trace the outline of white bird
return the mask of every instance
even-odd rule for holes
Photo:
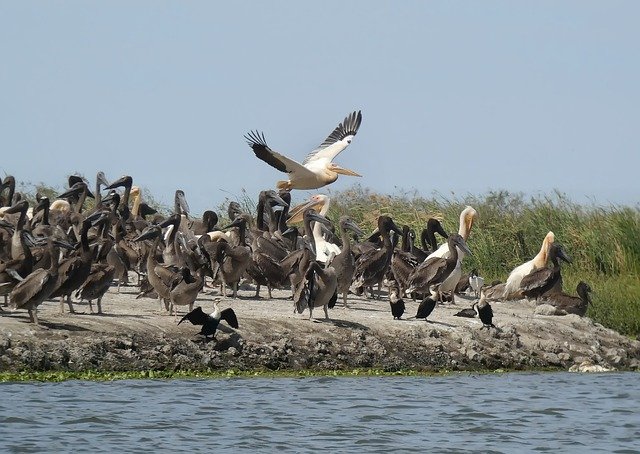
[[[323,236],[322,231],[324,226],[320,223],[316,221],[312,231],[316,254],[316,260],[325,264],[331,254],[337,255],[341,253],[341,248],[336,244],[329,241]],[[293,208],[288,221],[290,223],[302,222],[302,215],[307,208],[312,208],[318,211],[320,215],[326,217],[330,206],[330,198],[322,194],[316,194],[306,202]]]
[[[251,131],[245,138],[257,157],[278,170],[289,174],[289,180],[277,181],[277,189],[316,189],[332,183],[337,180],[339,174],[355,176],[362,176],[350,169],[342,168],[331,161],[350,144],[359,129],[362,119],[361,111],[354,111],[346,117],[320,145],[320,146],[311,152],[301,164],[271,149],[267,144],[263,133],[256,131]]]
[[[514,268],[507,279],[504,291],[503,298],[512,298],[521,297],[520,286],[522,279],[527,275],[533,271],[546,266],[550,248],[555,239],[554,233],[549,231],[543,240],[541,248],[537,255],[532,259]]]
[[[442,293],[446,293],[451,292],[452,296],[452,301],[455,302],[453,292],[462,275],[461,263],[467,252],[457,246],[458,252],[458,259],[455,268],[447,278],[441,283],[439,290]],[[466,242],[474,222],[478,215],[477,211],[469,205],[460,213],[459,224],[459,229],[458,233]],[[449,256],[449,247],[447,242],[446,242],[424,260],[426,261],[433,257],[445,258]]]
[[[471,289],[474,293],[475,297],[478,297],[482,288],[484,285],[484,279],[477,274],[477,270],[475,268],[471,273],[469,277],[469,284]]]

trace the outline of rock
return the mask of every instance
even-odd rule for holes
[[[548,304],[544,303],[537,306],[534,310],[535,315],[549,316],[562,315],[566,315],[565,311],[557,309],[555,306]]]
[[[589,361],[585,361],[581,363],[572,365],[569,369],[569,372],[592,373],[596,373],[613,371],[617,370],[615,368],[607,367],[596,364]]]

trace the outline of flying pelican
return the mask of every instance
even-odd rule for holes
[[[271,149],[267,144],[263,133],[252,131],[247,134],[245,138],[257,157],[278,170],[289,174],[289,180],[282,180],[277,182],[278,189],[316,189],[332,183],[337,180],[339,174],[355,176],[362,176],[355,172],[337,165],[331,161],[350,144],[359,129],[362,119],[361,111],[354,111],[346,117],[320,145],[308,155],[301,164]]]

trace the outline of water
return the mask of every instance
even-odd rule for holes
[[[257,451],[316,452],[321,449],[331,452],[618,452],[623,453],[640,452],[640,375],[632,373],[613,373],[594,375],[560,373],[497,375],[458,375],[443,377],[318,378],[153,380],[102,382],[24,383],[0,384],[0,452],[115,452],[170,451]]]

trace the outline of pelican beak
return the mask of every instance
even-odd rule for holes
[[[149,239],[153,239],[154,238],[161,234],[161,230],[158,226],[154,226],[149,228],[144,231],[137,237],[132,240],[133,242],[137,242]]]
[[[335,172],[339,174],[347,175],[352,176],[362,177],[363,176],[359,174],[352,170],[341,167],[337,165],[334,165],[332,169]]]
[[[304,211],[309,208],[318,209],[320,205],[320,203],[313,200],[310,200],[302,204],[296,206],[291,209],[290,215],[288,219],[287,218],[287,223],[300,223],[303,219]]]
[[[459,237],[458,241],[456,241],[456,245],[465,253],[468,255],[472,256],[473,255],[466,243],[462,237]]]
[[[567,255],[562,247],[560,247],[557,252],[557,254],[558,258],[559,258],[567,263],[571,264],[572,262],[571,258]]]
[[[330,227],[333,224],[326,217],[314,211],[310,212],[307,212],[307,216],[312,220],[323,224]]]
[[[274,191],[269,191],[269,195],[268,195],[272,206],[276,205],[279,206],[284,207],[288,207],[289,205],[281,196]]]
[[[126,175],[115,181],[105,188],[106,189],[113,189],[117,187],[131,187],[132,183],[132,177],[127,175]]]
[[[349,228],[352,232],[356,234],[360,237],[363,237],[365,234],[359,227],[356,223],[350,220],[345,225],[345,227]]]
[[[235,219],[229,224],[225,226],[220,229],[222,231],[235,227],[240,227],[241,225],[242,224],[246,222],[242,217],[238,217]]]
[[[108,180],[106,178],[105,174],[101,171],[102,172],[98,172],[97,177],[96,175],[97,182],[99,185],[107,187],[109,184]]]

